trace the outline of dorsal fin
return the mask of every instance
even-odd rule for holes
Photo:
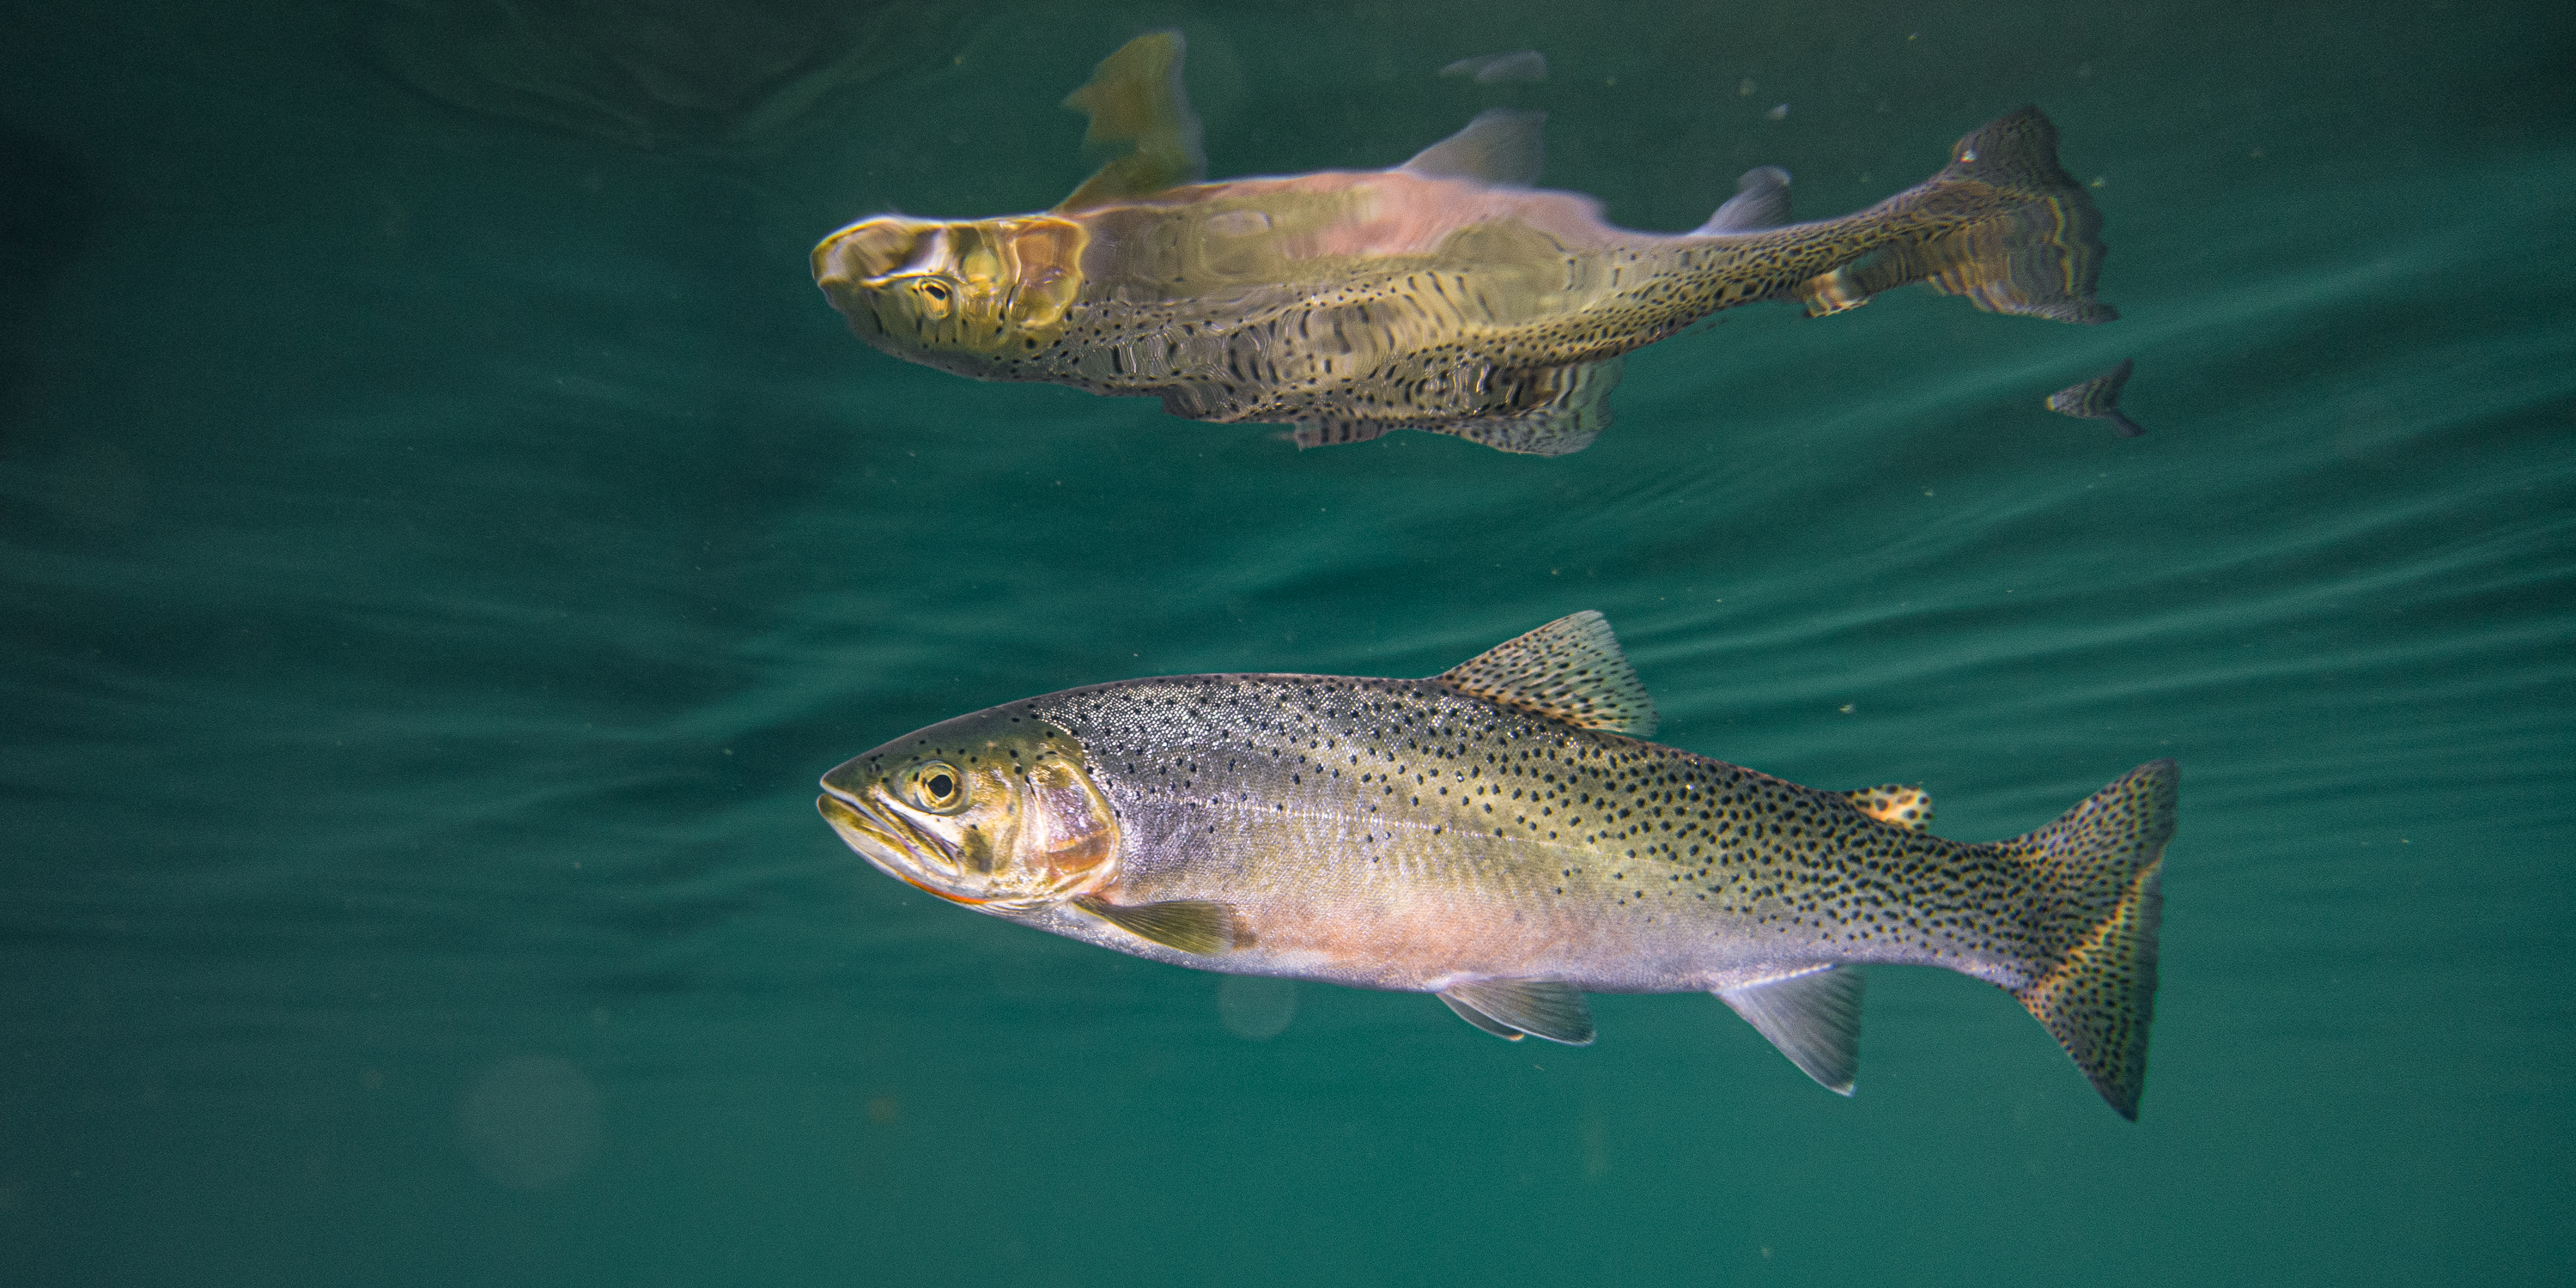
[[[1088,114],[1085,148],[1122,147],[1129,149],[1108,162],[1055,209],[1068,212],[1156,193],[1205,176],[1200,123],[1188,104],[1182,79],[1185,45],[1181,32],[1165,29],[1136,37],[1097,65],[1091,80],[1064,99],[1064,106]]]
[[[1786,170],[1773,165],[1747,171],[1740,177],[1738,192],[1721,205],[1707,222],[1694,231],[1694,235],[1723,235],[1753,232],[1785,224],[1789,218],[1791,174]]]
[[[1543,125],[1547,115],[1542,111],[1496,108],[1481,113],[1460,131],[1425,149],[1397,168],[1426,176],[1471,178],[1496,186],[1525,187],[1535,184],[1544,165]]]
[[[1926,830],[1934,816],[1932,801],[1927,792],[1918,787],[1890,784],[1850,791],[1844,794],[1863,812],[1883,823],[1918,831]]]
[[[1585,609],[1497,646],[1435,678],[1459,691],[1576,726],[1644,737],[1652,733],[1658,721],[1650,698],[1602,614]]]

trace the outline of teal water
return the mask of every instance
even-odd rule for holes
[[[2576,1276],[2576,880],[2576,29],[2560,5],[1404,6],[709,7],[10,5],[0,67],[0,1283],[29,1284],[2565,1283]],[[1599,997],[1595,1048],[1498,1044],[1420,996],[1236,987],[933,905],[847,853],[812,811],[813,780],[842,758],[947,715],[1094,680],[1223,669],[1421,676],[1578,608],[1607,612],[1665,714],[1660,740],[1820,786],[1922,782],[1959,839],[2018,834],[2144,759],[2183,765],[2144,1119],[2122,1122],[2011,999],[1957,975],[1876,970],[1854,1099],[1823,1093],[1706,997]],[[1420,434],[1316,451],[1053,387],[977,385],[882,357],[847,336],[804,272],[818,235],[876,210],[969,216],[1046,206],[1081,179],[1080,122],[1055,102],[1129,34],[1178,23],[1217,174],[1392,164],[1493,102],[1550,110],[1550,185],[1594,192],[1630,227],[1696,225],[1750,164],[1789,166],[1805,215],[1851,210],[1929,174],[1957,135],[2025,101],[2044,106],[2104,212],[2111,327],[2061,328],[1910,291],[1825,321],[1751,309],[1632,357],[1614,429],[1578,456],[1532,460]],[[2044,395],[2134,354],[2137,440],[2040,410]],[[1545,83],[1483,86],[1433,73],[1460,56],[1544,50]]]

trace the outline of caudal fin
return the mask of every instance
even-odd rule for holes
[[[1981,309],[2079,323],[2114,321],[2117,312],[2092,297],[2104,251],[2098,235],[2101,219],[2085,191],[2058,163],[2056,128],[2034,107],[2026,107],[1979,128],[1954,146],[1952,162],[1930,180],[1868,211],[1902,232],[1859,259],[1809,279],[1795,292],[1815,316],[1855,307],[1881,292],[1918,281],[1940,292],[1966,296]]]
[[[2004,844],[2035,871],[2038,887],[2047,893],[2037,917],[2039,973],[2014,996],[2054,1034],[2112,1108],[2135,1121],[2145,1074],[2156,979],[2162,852],[2174,829],[2179,769],[2168,759],[2140,766],[2045,827]]]
[[[2106,420],[2112,423],[2122,436],[2141,436],[2145,431],[2118,409],[2118,399],[2133,370],[2134,361],[2125,357],[2114,368],[2100,375],[2057,391],[2046,400],[2047,409],[2075,418]]]

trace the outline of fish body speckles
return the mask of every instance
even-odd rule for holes
[[[1418,680],[1226,673],[1130,681],[1069,690],[945,722],[850,761],[826,777],[822,810],[853,846],[889,873],[957,902],[1122,952],[1193,967],[1437,994],[1487,1032],[1589,1042],[1582,992],[1715,992],[1826,1085],[1848,1091],[1859,1000],[1851,968],[1872,963],[1943,965],[2011,990],[2063,1039],[2117,1108],[2134,1113],[2152,997],[2157,875],[2172,820],[2172,766],[2146,765],[2049,827],[2013,840],[1969,845],[1923,831],[1929,802],[1914,788],[1819,791],[1621,732],[1652,727],[1653,711],[1598,613],[1556,622],[1437,677]]]
[[[1510,451],[1558,455],[1585,447],[1607,424],[1621,356],[1720,310],[1763,301],[1798,302],[1817,316],[1853,308],[1894,287],[1918,282],[1995,311],[2090,323],[2114,316],[2091,295],[2102,252],[2090,199],[2057,164],[2055,129],[2033,108],[2010,114],[1966,137],[1934,178],[1854,216],[1789,224],[1787,172],[1762,166],[1703,227],[1678,236],[1614,228],[1587,196],[1531,188],[1543,164],[1540,112],[1494,109],[1398,168],[1203,182],[1198,123],[1180,86],[1181,37],[1161,31],[1122,47],[1068,103],[1092,115],[1090,142],[1127,149],[1052,211],[969,221],[880,216],[834,232],[812,254],[816,282],[864,340],[899,357],[980,379],[1046,381],[1104,394],[1158,396],[1171,414],[1204,421],[1288,423],[1301,446],[1356,442],[1405,428],[1454,435]]]
[[[1118,892],[1132,902],[1216,898],[1237,906],[1257,938],[1245,965],[1303,963],[1305,976],[1370,987],[1425,990],[1457,975],[1551,977],[1593,992],[1704,990],[1746,969],[1821,952],[1848,960],[1974,960],[1999,982],[2012,984],[2018,928],[1978,916],[1972,887],[2009,878],[1970,847],[1877,822],[1845,798],[1615,733],[1569,727],[1428,681],[1241,675],[1130,682],[1039,698],[1028,710],[1083,742],[1130,845]],[[1901,899],[1894,883],[1907,877],[1918,884]]]

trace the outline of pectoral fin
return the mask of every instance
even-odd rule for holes
[[[1514,1040],[1525,1033],[1568,1045],[1588,1045],[1594,1040],[1595,1030],[1582,994],[1564,983],[1542,980],[1479,980],[1454,985],[1437,995],[1454,1011],[1482,1030]]]
[[[1068,96],[1063,105],[1089,115],[1085,146],[1128,149],[1105,165],[1055,209],[1064,213],[1149,195],[1204,177],[1201,125],[1188,103],[1182,80],[1185,43],[1180,32],[1166,30],[1139,36],[1099,63],[1091,80]]]
[[[1249,946],[1254,938],[1228,905],[1211,901],[1181,900],[1135,905],[1114,905],[1090,895],[1074,898],[1073,905],[1137,937],[1192,955],[1215,956]]]
[[[1852,1095],[1856,1075],[1863,981],[1858,970],[1830,966],[1714,989],[1715,995],[1750,1023],[1805,1073],[1822,1085],[1842,1095]]]

